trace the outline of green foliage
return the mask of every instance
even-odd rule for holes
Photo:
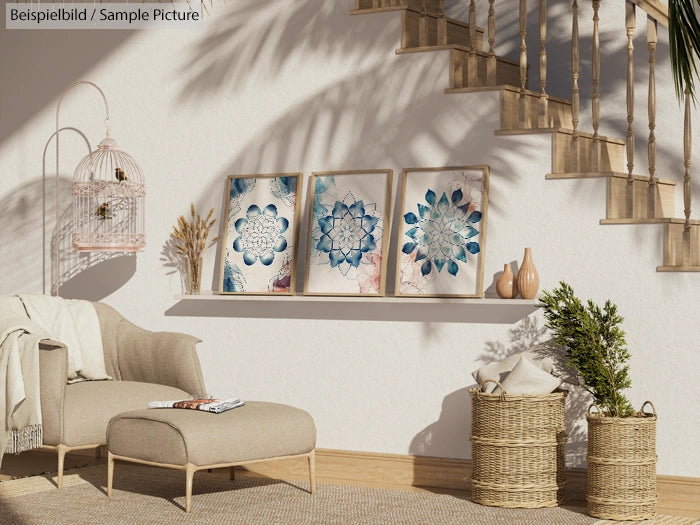
[[[700,24],[696,10],[700,4],[700,0],[668,0],[669,22],[669,43],[674,81],[677,96],[680,100],[682,94],[687,86],[691,96],[695,100],[694,78],[698,76],[698,69],[695,58],[700,56]]]
[[[623,319],[617,312],[617,306],[608,300],[602,309],[590,300],[585,305],[575,295],[572,287],[562,281],[558,287],[549,292],[544,292],[539,306],[543,307],[548,329],[552,330],[554,343],[565,348],[568,364],[579,372],[583,387],[593,395],[595,402],[605,415],[613,417],[630,417],[634,412],[628,399],[622,394],[622,390],[631,387],[628,362],[630,355],[626,347],[625,334],[621,327]]]

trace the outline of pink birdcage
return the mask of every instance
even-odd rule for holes
[[[72,244],[77,251],[105,251],[124,252],[141,251],[145,245],[145,185],[141,169],[133,158],[121,149],[108,132],[106,138],[102,140],[96,149],[82,159],[75,170],[72,187],[73,199],[73,229]]]

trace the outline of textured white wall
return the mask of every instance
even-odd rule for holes
[[[303,407],[315,416],[319,447],[469,458],[469,373],[480,364],[547,339],[539,313],[514,325],[429,322],[443,307],[428,304],[402,321],[355,321],[338,305],[320,320],[311,307],[300,306],[293,319],[284,318],[284,307],[271,302],[267,316],[246,300],[222,301],[213,306],[190,302],[171,311],[182,285],[165,248],[173,222],[194,202],[205,213],[212,205],[221,217],[226,176],[230,174],[358,169],[411,167],[486,163],[492,167],[485,274],[488,287],[505,262],[522,260],[523,248],[530,245],[545,290],[563,279],[572,284],[579,295],[601,301],[609,297],[621,307],[632,355],[630,396],[637,407],[650,398],[658,410],[659,473],[700,477],[700,455],[693,447],[700,429],[700,397],[696,377],[700,365],[698,275],[656,273],[663,259],[661,226],[603,227],[597,222],[605,216],[605,187],[603,181],[544,181],[550,166],[550,143],[542,136],[498,137],[497,94],[447,95],[448,53],[394,55],[400,43],[400,16],[395,13],[349,16],[352,1],[288,0],[241,0],[215,6],[204,30],[126,32],[0,31],[1,84],[0,118],[0,293],[42,292],[42,150],[54,128],[57,97],[75,79],[96,81],[107,92],[113,116],[113,135],[141,164],[147,178],[147,249],[136,257],[120,257],[101,262],[66,255],[62,271],[82,268],[64,288],[66,295],[104,300],[145,328],[188,332],[204,339],[198,350],[210,392],[283,402]],[[603,133],[624,137],[625,41],[621,6],[609,6],[603,26]],[[682,180],[682,124],[661,45],[659,51],[659,176]],[[61,124],[80,127],[95,144],[103,135],[101,100],[86,87],[69,94],[61,113]],[[552,2],[550,78],[554,94],[568,92],[568,10]],[[569,463],[580,466],[585,457],[584,395],[571,395]],[[72,136],[61,141],[62,209],[70,202],[70,172],[85,150]],[[218,281],[219,247],[208,250],[204,270],[205,289]],[[636,130],[645,134],[646,83],[639,74]],[[48,153],[48,236],[53,235],[53,146]],[[500,26],[507,35],[513,7],[501,2]],[[639,173],[646,171],[646,145],[638,140]],[[646,46],[640,33],[637,44],[639,68],[644,66]],[[503,37],[499,50],[512,55],[518,43]],[[583,74],[584,112],[589,108],[589,74]],[[536,79],[536,46],[530,54],[533,87]],[[582,7],[582,35],[590,17]],[[700,166],[697,138],[693,165]],[[583,51],[582,69],[591,56]]]

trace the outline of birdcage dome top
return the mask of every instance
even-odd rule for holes
[[[106,137],[99,143],[98,148],[99,149],[103,150],[108,149],[114,149],[118,150],[120,149],[116,141],[109,135]]]
[[[97,148],[82,159],[76,168],[73,179],[73,183],[89,183],[106,182],[125,183],[122,185],[144,184],[144,178],[138,163],[127,153],[121,149],[116,141],[108,134],[99,144]]]

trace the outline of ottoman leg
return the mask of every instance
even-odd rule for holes
[[[114,460],[112,452],[108,452],[108,468],[107,491],[107,496],[111,498],[112,492],[113,479],[114,467]]]
[[[310,480],[310,491],[312,495],[315,491],[315,451],[312,451],[308,457],[308,461]]]
[[[193,484],[193,479],[195,471],[196,470],[194,465],[188,462],[185,467],[186,479],[186,496],[185,511],[189,514],[191,507],[192,492]]]

